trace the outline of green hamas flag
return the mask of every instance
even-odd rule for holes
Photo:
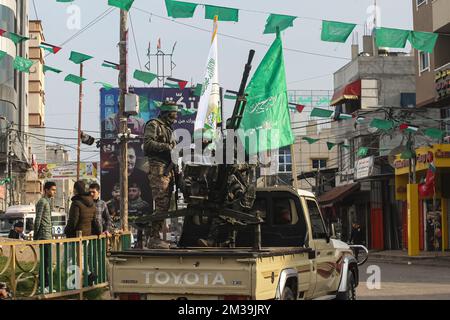
[[[358,151],[358,155],[359,157],[363,157],[367,156],[369,149],[366,147],[360,147]]]
[[[108,5],[113,6],[119,8],[123,10],[129,11],[134,1],[135,0],[108,0]]]
[[[85,54],[73,51],[72,50],[69,60],[75,63],[75,64],[79,64],[84,62],[85,61],[89,60],[93,58],[92,56],[86,55]]]
[[[69,82],[71,82],[80,85],[83,81],[87,80],[87,79],[71,74],[70,74],[65,77],[64,81]]]
[[[277,27],[281,31],[293,26],[293,22],[296,18],[295,16],[281,15],[275,14],[271,14],[267,20],[264,32],[264,34],[275,33],[277,32]]]
[[[134,75],[134,79],[141,81],[147,84],[150,84],[153,80],[157,78],[157,75],[153,74],[153,73],[141,71],[139,70],[135,70]]]
[[[115,87],[111,84],[104,82],[94,82],[94,84],[98,84],[102,85],[103,88],[107,90],[110,90]]]
[[[48,71],[54,72],[59,74],[60,73],[63,71],[46,65],[43,65],[43,72],[46,73]]]
[[[436,33],[422,32],[412,31],[409,36],[409,40],[414,48],[418,50],[423,51],[430,53],[432,53],[439,35]]]
[[[334,42],[338,42],[345,43],[350,35],[353,31],[357,24],[353,24],[331,21],[323,21],[321,39],[323,41]]]
[[[198,4],[192,3],[188,3],[179,1],[169,0],[165,0],[166,7],[167,11],[169,17],[176,18],[189,18],[193,17],[195,11]]]
[[[239,18],[239,11],[238,9],[222,7],[209,5],[205,5],[205,19],[215,20],[214,19],[214,17],[217,16],[219,21],[231,21],[238,22]]]
[[[334,111],[318,108],[314,108],[311,113],[310,116],[313,117],[325,118],[329,118],[332,116],[333,112]]]
[[[376,28],[376,43],[378,47],[401,48],[405,48],[408,38],[411,32],[407,30],[387,28]]]
[[[4,51],[1,51],[0,49],[0,61],[8,54]]]
[[[239,132],[240,138],[247,152],[251,154],[277,149],[294,143],[294,138],[291,127],[289,111],[284,59],[283,54],[282,41],[279,33],[256,71],[246,90],[248,98],[248,102],[243,115],[240,129],[246,132]],[[248,136],[248,142],[244,139]]]
[[[13,41],[16,45],[22,42],[31,39],[29,38],[15,33],[9,32],[7,36],[9,39]]]
[[[313,144],[319,141],[320,141],[320,139],[316,139],[308,137],[304,137],[301,139],[305,141],[309,143],[307,144]]]
[[[327,147],[330,152],[336,145],[335,143],[327,142],[326,145],[327,143]]]
[[[378,119],[374,118],[376,119],[373,119],[369,126],[373,128],[375,128],[386,131],[390,130],[394,128],[394,122],[390,120],[386,120]]]
[[[30,69],[33,64],[33,61],[19,56],[16,56],[14,60],[13,68],[21,72],[30,73]]]

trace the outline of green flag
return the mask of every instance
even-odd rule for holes
[[[336,145],[335,143],[327,142],[327,147],[330,152]]]
[[[238,9],[222,7],[209,5],[205,5],[205,19],[215,20],[214,19],[214,17],[217,16],[219,21],[231,21],[238,22],[239,18],[239,11]]]
[[[409,40],[414,48],[418,50],[423,51],[430,53],[432,53],[439,35],[437,33],[423,32],[412,31],[409,36]]]
[[[374,119],[373,119],[369,126],[378,129],[387,131],[394,128],[394,122],[390,120]]]
[[[108,5],[116,7],[123,10],[129,11],[134,1],[135,0],[108,0]]]
[[[314,108],[312,111],[310,116],[313,117],[325,118],[329,118],[332,116],[333,112],[334,111],[318,108]]]
[[[320,139],[316,139],[308,137],[304,137],[301,139],[308,142],[308,144],[313,144],[319,141],[320,141]]]
[[[439,140],[443,138],[445,134],[444,131],[441,130],[436,128],[429,128],[424,131],[425,135],[431,138]]]
[[[327,21],[323,20],[322,27],[321,40],[323,41],[334,42],[338,42],[345,43],[350,35],[353,31],[356,26],[356,24],[345,23],[332,21]]]
[[[46,73],[48,71],[54,72],[59,74],[60,73],[63,71],[46,65],[43,65],[43,72]]]
[[[248,98],[248,102],[243,115],[240,129],[244,130],[249,138],[249,142],[243,143],[247,152],[251,154],[277,149],[294,143],[294,137],[292,132],[288,104],[288,99],[282,43],[279,33],[275,40],[260,64],[255,73],[246,90]],[[245,136],[240,132],[241,141],[244,142]]]
[[[149,72],[139,71],[141,70],[135,70],[134,75],[134,79],[141,81],[147,84],[150,84],[153,80],[157,78],[157,75]]]
[[[87,79],[71,74],[70,74],[65,77],[64,81],[69,82],[71,82],[80,85],[83,81],[87,80]]]
[[[200,97],[203,90],[203,85],[201,84],[197,84],[194,90],[194,91],[193,95],[197,97]]]
[[[376,43],[378,47],[401,48],[405,48],[410,32],[409,30],[396,29],[388,28],[377,28],[375,36],[376,36]]]
[[[24,36],[22,36],[18,34],[10,32],[8,32],[7,37],[15,43],[13,44],[17,44],[16,45],[24,41],[29,40],[29,38]]]
[[[114,88],[114,85],[104,82],[95,82],[93,83],[102,85],[103,88],[107,90],[112,90],[110,89]]]
[[[264,32],[264,34],[275,33],[277,32],[278,27],[280,32],[288,28],[293,26],[293,21],[298,17],[285,15],[271,14],[268,18],[266,24]]]
[[[31,66],[35,63],[33,61],[19,56],[16,56],[14,60],[13,68],[21,72],[30,73],[30,70]]]
[[[85,54],[73,51],[72,50],[69,60],[75,63],[75,64],[79,64],[84,62],[85,61],[92,59],[94,57]]]
[[[166,7],[167,11],[169,17],[176,18],[189,18],[193,17],[195,11],[198,5],[199,4],[178,1],[172,0],[165,0]]]
[[[1,51],[0,49],[0,61],[8,54],[4,51]]]
[[[358,156],[361,157],[366,157],[368,153],[369,149],[366,147],[360,147],[358,151]]]

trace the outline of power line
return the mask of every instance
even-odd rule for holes
[[[145,13],[150,16],[154,16],[160,19],[172,22],[173,23],[181,25],[204,32],[211,33],[211,31],[207,29],[181,22],[165,17],[156,14],[133,6],[133,9]],[[305,51],[297,49],[287,48],[285,46],[284,50],[298,53],[310,55],[337,59],[349,61],[351,60],[350,58],[328,55]],[[258,45],[268,47],[272,44],[268,44],[261,42],[255,41],[219,32],[218,34],[225,37],[241,41]]]
[[[142,66],[140,58],[139,53],[138,47],[135,34],[133,22],[131,15],[131,12],[129,12],[130,21],[131,25],[131,27],[134,43],[135,48],[136,52],[136,54],[140,68],[141,71],[143,69]]]
[[[33,0],[32,3],[33,3],[34,11],[36,19],[36,20],[40,20],[38,14],[35,2],[35,0]]]

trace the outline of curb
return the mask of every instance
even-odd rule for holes
[[[414,257],[393,257],[375,256],[371,255],[366,263],[371,263],[375,262],[382,263],[394,264],[409,265],[423,266],[436,267],[443,267],[450,268],[450,259],[446,258],[440,258],[418,257],[420,258]]]

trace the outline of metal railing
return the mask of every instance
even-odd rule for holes
[[[127,233],[108,236],[104,235],[98,236],[82,237],[80,233],[74,238],[34,241],[14,241],[0,242],[0,282],[6,282],[13,299],[52,299],[73,296],[83,299],[83,293],[99,288],[108,287],[107,266],[107,252],[125,250],[131,247],[131,235]]]

